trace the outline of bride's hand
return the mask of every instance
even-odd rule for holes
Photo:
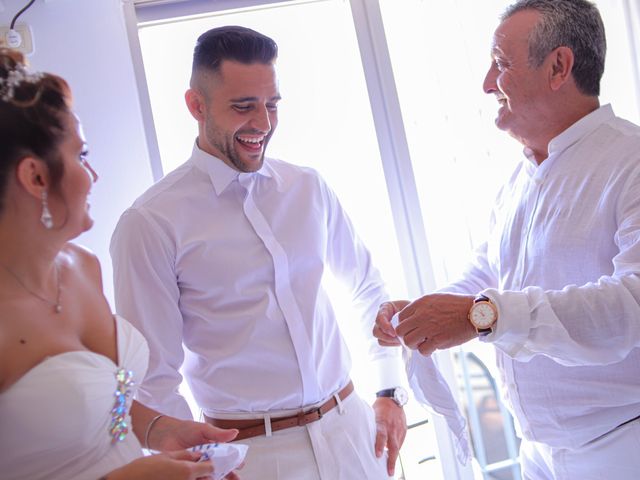
[[[228,430],[218,428],[206,423],[178,419],[170,417],[162,417],[156,423],[150,433],[148,439],[150,447],[155,450],[164,451],[169,451],[180,450],[203,444],[214,443],[223,443],[231,441],[237,436],[238,430],[232,429]]]
[[[182,450],[180,451],[162,453],[139,458],[124,466],[111,472],[99,480],[125,480],[129,479],[144,480],[156,480],[160,478],[167,480],[210,480],[214,471],[214,464],[210,461],[197,462],[201,455],[199,453]],[[237,476],[233,477],[227,476],[228,480],[237,480]]]

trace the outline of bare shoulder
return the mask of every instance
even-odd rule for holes
[[[85,247],[71,242],[65,244],[62,250],[63,253],[79,262],[89,263],[92,262],[98,263],[98,258],[92,251]]]
[[[102,290],[102,280],[101,267],[97,256],[91,251],[85,247],[69,242],[63,248],[61,252],[64,256],[64,259],[67,266],[79,275],[90,281]]]
[[[74,300],[73,308],[82,343],[89,349],[114,359],[116,358],[115,339],[115,328],[111,309],[103,293],[100,263],[96,255],[86,248],[73,243],[68,243],[61,249],[60,256],[62,261],[61,278],[65,290]]]

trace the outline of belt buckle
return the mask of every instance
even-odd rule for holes
[[[317,407],[306,412],[302,411],[297,414],[297,426],[304,426],[315,421],[320,420],[323,416],[322,412],[321,407]],[[311,419],[307,418],[312,415],[317,413],[317,418]]]
[[[320,406],[315,409],[311,411],[316,412],[317,412],[318,418],[317,420],[319,420],[323,417],[323,413],[321,409],[323,407],[321,406]]]

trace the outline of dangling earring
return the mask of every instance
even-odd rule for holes
[[[51,229],[53,226],[53,219],[48,207],[47,197],[47,193],[46,189],[42,191],[42,213],[40,219],[41,222],[46,229]]]

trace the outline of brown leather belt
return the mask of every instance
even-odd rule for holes
[[[271,419],[271,431],[273,432],[297,426],[303,426],[321,419],[328,412],[339,404],[333,395],[331,398],[321,405],[308,411],[302,411],[295,415],[279,418]],[[209,417],[204,415],[205,421],[217,427],[227,429],[235,428],[239,430],[239,434],[234,438],[234,441],[262,435],[266,433],[264,418],[248,419],[218,419]],[[344,400],[355,390],[351,380],[343,389],[338,392],[338,396],[340,400]]]

